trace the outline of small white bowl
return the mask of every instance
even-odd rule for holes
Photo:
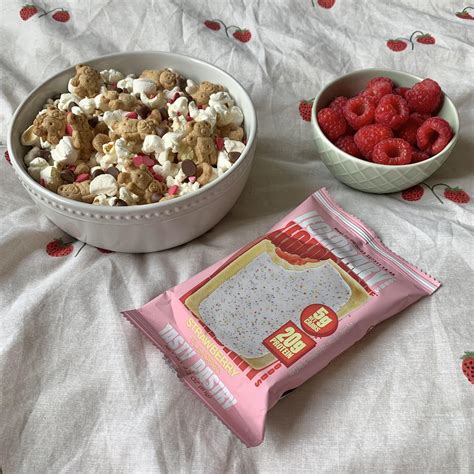
[[[370,79],[381,76],[391,78],[397,87],[410,87],[423,79],[412,74],[393,70],[370,68],[356,71],[336,79],[321,90],[314,100],[311,119],[317,151],[323,162],[332,174],[342,182],[351,187],[363,191],[373,193],[390,193],[403,190],[421,182],[434,173],[446,160],[451,153],[459,136],[459,118],[455,106],[449,97],[445,93],[443,106],[437,115],[448,121],[453,129],[454,135],[452,139],[442,152],[422,162],[406,165],[393,166],[378,164],[354,157],[337,148],[324,134],[320,128],[316,118],[317,112],[328,105],[336,97],[341,95],[351,97],[363,90]]]
[[[125,74],[138,73],[146,69],[172,68],[197,82],[207,80],[225,86],[243,112],[247,144],[239,159],[226,173],[194,193],[160,203],[126,207],[96,206],[67,199],[44,188],[28,175],[22,159],[28,149],[20,144],[21,134],[31,123],[48,98],[67,90],[68,80],[75,72],[73,67],[63,70],[32,91],[15,112],[8,133],[8,149],[14,169],[20,181],[37,205],[51,221],[67,233],[80,240],[94,246],[120,252],[140,253],[157,251],[177,246],[198,237],[219,222],[232,207],[243,190],[250,171],[256,145],[257,120],[252,100],[238,81],[222,70],[199,59],[172,53],[151,51],[107,55],[85,62],[99,71],[112,68],[119,70]]]

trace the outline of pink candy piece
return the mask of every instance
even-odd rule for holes
[[[73,132],[73,128],[72,127],[70,124],[67,124],[65,130],[66,135],[71,136],[72,136]]]
[[[76,168],[76,165],[70,164],[72,165],[68,165],[67,168],[67,169],[72,171],[74,172]]]
[[[82,182],[88,180],[90,177],[91,176],[87,173],[83,173],[81,174],[80,174],[76,177],[75,182]]]
[[[160,182],[163,182],[164,180],[164,179],[161,175],[157,173],[152,169],[150,169],[150,171],[154,179]]]
[[[137,112],[130,112],[126,114],[125,117],[131,119],[138,119],[138,115]]]
[[[138,167],[143,164],[148,167],[156,165],[156,161],[154,160],[149,156],[140,154],[135,156],[132,161],[133,161],[134,166]]]
[[[216,137],[215,142],[216,146],[219,151],[222,151],[224,148],[224,139],[221,137]]]
[[[191,116],[188,114],[186,117],[186,121],[190,122],[191,121],[193,120]]]
[[[44,187],[46,187],[46,184],[43,178],[40,178],[39,184]]]
[[[174,195],[178,192],[179,188],[177,185],[172,185],[174,186],[169,187],[168,192],[169,195]]]
[[[110,89],[115,90],[117,89],[117,83],[110,83],[109,86]]]
[[[196,176],[192,176],[188,177],[188,179],[190,183],[194,183],[196,180],[197,179]]]

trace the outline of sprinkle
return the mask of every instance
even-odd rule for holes
[[[190,183],[194,183],[196,180],[197,179],[196,176],[192,176],[188,177],[188,179]]]
[[[71,125],[67,123],[65,131],[66,135],[71,136],[72,136],[73,132],[73,129]]]
[[[90,177],[91,176],[87,173],[82,173],[77,176],[75,182],[82,182],[88,180]]]
[[[179,188],[177,185],[175,185],[171,186],[168,190],[168,194],[172,196],[173,195],[174,195],[178,192]]]
[[[136,155],[133,159],[133,163],[135,167],[138,167],[143,164],[148,167],[153,166],[157,163],[150,157],[151,156],[139,154],[141,155]]]
[[[130,112],[126,114],[125,117],[131,119],[137,119],[138,117],[138,116],[137,112]]]
[[[217,146],[218,151],[222,151],[224,148],[224,139],[221,137],[216,137],[215,142],[216,148]]]

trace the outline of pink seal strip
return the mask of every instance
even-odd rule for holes
[[[324,188],[312,195],[264,235],[183,283],[158,296],[141,308],[123,312],[124,316],[152,341],[167,357],[183,382],[248,446],[256,446],[263,441],[266,415],[279,399],[317,373],[338,355],[360,339],[377,324],[399,312],[422,297],[432,294],[440,285],[437,281],[388,249],[370,228],[338,206]]]

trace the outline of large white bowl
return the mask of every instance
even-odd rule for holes
[[[317,151],[323,162],[332,174],[342,182],[351,187],[363,191],[373,193],[390,193],[403,190],[423,181],[435,172],[446,160],[452,151],[459,136],[459,119],[455,106],[449,97],[445,94],[443,106],[437,114],[449,122],[454,132],[454,137],[443,151],[422,162],[406,165],[393,166],[378,164],[354,157],[337,148],[324,134],[317,123],[316,116],[317,112],[328,105],[335,97],[341,95],[351,97],[363,90],[370,79],[381,76],[389,77],[397,86],[410,87],[423,79],[412,74],[393,70],[369,68],[353,72],[337,79],[324,87],[316,97],[313,104],[311,120]]]
[[[157,69],[169,67],[196,81],[208,80],[225,86],[243,112],[247,146],[235,164],[225,174],[196,192],[161,203],[124,207],[96,206],[67,199],[48,190],[37,183],[27,173],[22,159],[28,148],[21,145],[20,135],[31,123],[47,99],[67,90],[68,79],[74,75],[74,67],[69,68],[52,77],[38,87],[24,100],[15,113],[11,122],[8,135],[8,148],[14,169],[19,179],[33,200],[46,216],[60,228],[74,237],[91,245],[120,252],[152,252],[177,246],[198,237],[219,222],[234,204],[244,188],[251,166],[256,144],[257,119],[252,100],[238,81],[222,70],[199,59],[172,53],[151,51],[107,55],[85,62],[98,70],[114,68],[126,74],[139,73],[145,69]]]

